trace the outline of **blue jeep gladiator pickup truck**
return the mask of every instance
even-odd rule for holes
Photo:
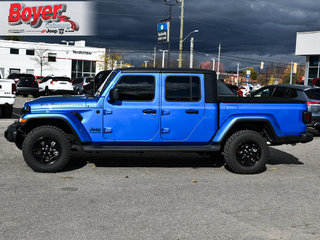
[[[235,97],[231,91],[221,82],[217,81],[215,72],[207,70],[183,69],[136,69],[118,69],[113,71],[101,86],[93,97],[81,96],[44,97],[25,103],[22,117],[7,129],[5,136],[8,141],[13,142],[22,150],[25,161],[34,171],[43,172],[56,172],[61,170],[68,164],[72,151],[76,149],[87,152],[114,151],[128,152],[167,151],[206,153],[213,156],[219,154],[223,155],[226,163],[233,172],[244,174],[252,174],[264,171],[268,156],[268,145],[304,143],[311,141],[314,137],[306,132],[306,124],[311,123],[311,113],[308,112],[306,103],[288,99],[259,99]]]

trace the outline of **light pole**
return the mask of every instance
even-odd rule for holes
[[[193,68],[193,62],[194,42],[194,38],[192,37],[190,41],[190,68]],[[182,41],[182,44],[191,34],[195,33],[197,33],[200,31],[196,29],[196,30],[193,31],[188,34]],[[182,66],[182,54],[181,57],[179,53],[179,68],[183,67]]]
[[[71,41],[61,40],[62,43],[66,43],[67,46],[69,46],[69,43],[74,43],[74,41]]]
[[[148,66],[148,62],[150,61],[147,60],[143,62],[145,63],[144,64],[145,68],[149,67]]]
[[[168,50],[158,50],[163,52],[161,53],[163,54],[162,57],[162,68],[164,68],[165,62],[165,52],[168,52]]]
[[[212,65],[212,71],[215,71],[215,65],[217,58],[212,56],[209,54],[205,54],[205,56],[207,56],[211,57]]]

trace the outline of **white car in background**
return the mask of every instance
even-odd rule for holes
[[[73,92],[73,87],[71,79],[67,77],[52,76],[48,76],[44,78],[39,82],[39,91],[41,94],[48,95],[56,93],[57,94],[65,94],[63,93],[72,94]]]
[[[13,106],[15,102],[16,92],[16,84],[14,80],[8,79],[0,79],[0,102],[1,116],[7,118],[11,118],[13,110]]]

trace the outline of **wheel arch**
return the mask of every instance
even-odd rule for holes
[[[213,140],[215,142],[223,143],[224,144],[230,136],[236,132],[243,130],[250,130],[258,132],[262,134],[267,140],[271,142],[277,138],[277,135],[271,122],[267,119],[264,119],[260,118],[258,119],[237,119],[222,132],[216,134]]]
[[[64,119],[66,118],[55,116],[51,116],[53,117],[33,117],[29,119],[28,120],[21,128],[24,133],[27,134],[37,127],[42,126],[48,125],[57,127],[62,130],[66,133],[74,136],[76,141],[80,142],[87,142],[91,140],[89,136],[86,131],[81,131],[81,133],[80,134],[78,127],[79,129],[80,121],[76,126],[72,126],[75,124],[71,124],[69,119]],[[81,123],[81,127],[84,128],[82,124]]]

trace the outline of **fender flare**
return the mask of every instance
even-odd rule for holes
[[[274,140],[282,136],[283,135],[281,130],[276,121],[272,117],[266,116],[235,116],[228,118],[223,124],[218,131],[214,136],[212,140],[212,142],[216,142],[221,143],[229,134],[232,128],[236,125],[240,123],[253,122],[262,123],[266,124],[270,140]]]
[[[23,117],[29,120],[25,123],[21,125],[22,127],[27,126],[31,122],[34,120],[40,120],[45,123],[45,119],[50,119],[50,120],[54,119],[58,119],[63,121],[64,123],[68,125],[75,136],[76,137],[77,137],[79,141],[83,143],[87,142],[91,142],[92,140],[88,133],[81,122],[76,116],[71,113],[63,114],[58,113],[54,114],[30,114]]]

